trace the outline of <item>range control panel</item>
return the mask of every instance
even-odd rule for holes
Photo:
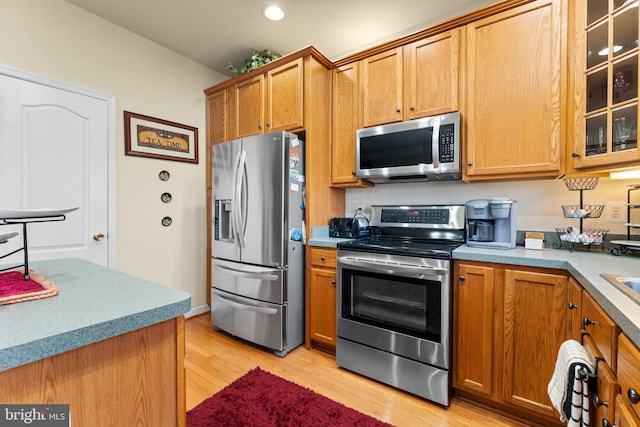
[[[403,227],[426,228],[454,228],[452,229],[464,228],[464,205],[436,205],[432,206],[371,206],[371,224],[382,227]]]

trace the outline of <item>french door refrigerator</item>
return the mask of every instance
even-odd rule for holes
[[[211,308],[211,319],[213,327],[245,340],[273,350],[275,354],[282,357],[304,342],[304,142],[293,133],[276,132],[226,142],[212,146],[212,198],[213,208]]]

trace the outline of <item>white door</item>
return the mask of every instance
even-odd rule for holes
[[[64,221],[28,224],[28,239],[29,261],[44,259],[78,257],[106,266],[110,265],[109,234],[109,166],[110,111],[112,103],[107,97],[92,96],[90,92],[59,85],[0,74],[0,208],[17,209],[56,208],[79,207],[77,211],[69,213]],[[0,245],[0,257],[22,246],[22,235]],[[23,252],[1,259],[0,265],[23,261]],[[0,231],[21,231],[23,227],[14,225],[1,225]]]

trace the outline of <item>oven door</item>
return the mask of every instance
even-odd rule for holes
[[[338,337],[421,362],[445,369],[449,368],[450,287],[450,260],[446,260],[339,250],[337,262],[337,333]]]

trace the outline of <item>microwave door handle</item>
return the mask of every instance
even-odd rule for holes
[[[273,315],[277,314],[278,310],[274,308],[258,307],[250,305],[239,303],[231,300],[220,295],[220,294],[216,293],[216,296],[221,299],[223,303],[238,309],[247,310],[253,311],[258,313],[265,314]]]
[[[439,159],[439,143],[440,119],[436,118],[433,123],[432,144],[431,143],[432,149],[432,161],[433,167],[436,171],[440,168]]]
[[[441,276],[447,274],[448,270],[417,266],[411,266],[407,265],[399,266],[395,266],[392,268],[387,268],[371,260],[359,259],[355,259],[350,257],[344,258],[345,257],[339,259],[338,263],[356,267],[367,265],[374,266],[377,271],[381,271],[389,274],[416,273],[420,275],[437,276]]]

